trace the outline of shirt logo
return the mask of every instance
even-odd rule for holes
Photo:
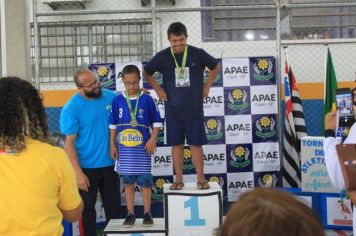
[[[137,146],[143,143],[143,136],[140,131],[133,129],[125,129],[119,133],[119,143],[123,145],[128,147],[132,147]]]

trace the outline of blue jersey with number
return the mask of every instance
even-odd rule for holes
[[[139,101],[137,109],[136,118],[138,124],[135,127],[130,124],[131,118],[130,111],[127,102],[125,93],[122,93],[114,98],[112,105],[112,111],[110,115],[110,129],[117,129],[117,137],[116,141],[118,149],[118,158],[115,164],[115,171],[122,175],[129,175],[146,174],[151,173],[151,156],[145,152],[144,148],[151,135],[150,132],[150,128],[157,127],[162,127],[161,119],[159,111],[152,98],[148,95],[144,93],[140,93]],[[137,97],[128,98],[131,103],[132,110],[134,110],[137,102]]]

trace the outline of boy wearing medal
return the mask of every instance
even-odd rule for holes
[[[151,188],[153,184],[153,178],[151,174],[151,156],[156,150],[156,140],[162,125],[161,119],[159,111],[152,98],[148,95],[142,92],[139,85],[140,79],[140,70],[134,65],[128,65],[123,68],[122,73],[123,81],[126,90],[114,98],[112,105],[112,110],[110,116],[110,154],[113,159],[116,159],[115,170],[122,176],[125,187],[125,196],[128,214],[123,224],[126,227],[132,227],[135,222],[134,205],[135,183],[141,187],[144,209],[143,226],[153,226],[153,220],[150,212],[151,198]],[[152,134],[149,132],[152,127]]]
[[[210,186],[204,176],[204,162],[202,145],[207,143],[204,124],[203,101],[208,95],[213,82],[219,70],[219,65],[217,60],[202,49],[187,44],[187,38],[188,36],[186,26],[180,22],[175,22],[170,25],[166,33],[171,46],[159,52],[144,66],[144,76],[147,81],[156,92],[160,100],[165,100],[165,110],[167,134],[167,144],[172,146],[172,153],[174,168],[176,176],[175,180],[170,187],[171,190],[181,190],[184,186],[183,175],[184,143],[189,144],[197,176],[197,189],[208,189]],[[162,73],[163,83],[160,87],[153,75],[156,71]],[[204,83],[203,75],[205,67],[210,69],[207,81]]]

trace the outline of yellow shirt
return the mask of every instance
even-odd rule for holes
[[[21,236],[51,236],[63,234],[63,228],[61,224],[62,218],[62,214],[60,210],[72,210],[79,206],[81,199],[78,192],[74,171],[64,151],[59,148],[31,139],[26,139],[27,148],[18,154],[10,154],[0,153],[0,235]]]

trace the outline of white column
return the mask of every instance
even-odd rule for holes
[[[30,48],[30,40],[29,9],[28,0],[0,0],[1,40],[1,76],[16,76],[26,80],[31,80],[31,71]]]

